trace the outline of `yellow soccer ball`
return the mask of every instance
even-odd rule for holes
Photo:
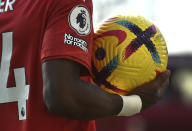
[[[98,29],[95,34],[94,38],[93,47],[92,61],[93,75],[93,79],[95,83],[108,92],[113,93],[124,95],[128,94],[131,90],[137,87],[154,79],[160,73],[166,70],[167,66],[168,59],[168,55],[166,43],[161,33],[157,27],[151,22],[145,18],[141,16],[126,16],[118,15],[118,16],[111,18],[103,23]]]

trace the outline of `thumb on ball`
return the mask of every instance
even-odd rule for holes
[[[160,85],[161,85],[168,80],[169,77],[171,73],[170,70],[166,70],[165,72],[161,73],[158,77],[158,81]]]

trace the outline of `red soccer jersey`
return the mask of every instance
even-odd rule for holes
[[[41,63],[47,60],[59,58],[65,58],[73,60],[80,63],[90,70],[91,66],[90,62],[91,54],[93,30],[92,23],[92,0],[0,0],[0,124],[0,131],[77,131],[95,131],[95,126],[94,121],[84,121],[74,120],[67,118],[55,116],[49,113],[43,102],[42,87],[42,76]]]

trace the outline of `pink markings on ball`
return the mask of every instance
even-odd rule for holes
[[[98,35],[94,37],[94,39],[103,38],[101,37],[110,36],[114,36],[118,38],[118,42],[117,46],[118,46],[125,40],[127,36],[126,32],[119,30],[110,30],[112,31],[108,31]]]

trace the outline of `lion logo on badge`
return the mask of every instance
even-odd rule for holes
[[[69,17],[69,21],[70,27],[74,30],[75,30],[78,35],[88,35],[90,33],[91,29],[91,21],[90,14],[88,8],[82,5],[79,5],[75,7],[71,10]]]
[[[85,11],[81,10],[81,12],[82,13],[78,14],[77,19],[77,23],[79,23],[80,28],[84,29],[83,28],[85,27],[86,23],[86,15]]]

